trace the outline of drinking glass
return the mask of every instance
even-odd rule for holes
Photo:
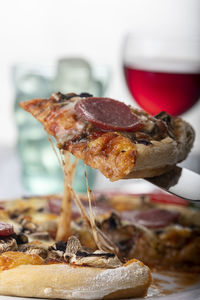
[[[53,193],[62,191],[63,180],[62,179],[63,175],[61,169],[58,165],[57,159],[50,146],[47,135],[44,130],[42,125],[18,106],[20,102],[35,98],[48,98],[53,92],[52,84],[54,76],[54,69],[53,65],[29,63],[19,63],[13,67],[13,81],[15,92],[14,114],[17,128],[17,142],[16,146],[21,166],[21,174],[22,184],[27,194],[42,194]]]
[[[41,98],[49,98],[53,92],[58,91],[63,93],[72,92],[79,93],[84,92],[88,92],[96,96],[103,96],[107,87],[109,80],[108,71],[106,67],[93,65],[81,58],[63,58],[57,62],[49,64],[33,63],[19,63],[13,67],[13,81],[15,93],[14,113],[17,127],[17,150],[21,165],[22,183],[26,193],[31,194],[39,194],[58,193],[63,191],[63,173],[56,156],[48,140],[48,137],[42,125],[29,114],[19,107],[19,103],[28,99]],[[83,162],[79,160],[76,170],[73,185],[74,189],[78,192],[86,192],[85,167]],[[91,188],[94,183],[96,175],[96,171],[88,167],[87,168],[88,180]],[[52,140],[56,149],[56,142],[53,137]]]
[[[200,94],[200,39],[196,37],[187,38],[169,37],[140,33],[140,36],[134,33],[130,33],[125,37],[123,51],[123,67],[126,83],[132,96],[139,105],[148,112],[153,115],[163,111],[175,116],[184,113],[198,101]]]

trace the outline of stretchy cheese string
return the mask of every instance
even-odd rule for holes
[[[115,253],[117,255],[118,252],[116,247],[106,236],[96,225],[95,221],[95,217],[93,212],[91,200],[91,191],[89,187],[87,172],[86,167],[85,165],[85,175],[87,188],[87,192],[89,205],[90,212],[89,219],[93,235],[95,241],[99,249],[105,251],[111,251]]]
[[[86,167],[85,168],[85,175],[87,187],[87,191],[89,206],[89,218],[92,231],[94,239],[97,245],[100,250],[103,250],[101,246],[101,244],[98,239],[98,236],[96,228],[95,219],[93,212],[91,201],[91,196],[90,189],[89,187],[87,174]]]
[[[61,167],[62,167],[64,174],[64,191],[61,208],[61,212],[56,235],[56,241],[62,240],[66,242],[68,239],[71,233],[70,227],[71,223],[72,205],[72,198],[79,209],[82,217],[91,228],[94,240],[99,250],[105,251],[109,251],[113,252],[117,255],[117,248],[95,224],[95,218],[92,207],[91,198],[90,188],[89,188],[87,172],[85,168],[85,175],[87,188],[87,192],[90,212],[89,218],[87,212],[82,203],[79,197],[76,193],[72,187],[73,181],[74,176],[78,160],[77,157],[72,165],[70,161],[70,156],[69,152],[65,151],[64,156],[64,160],[63,160],[61,151],[59,157],[57,152],[52,141],[51,137],[48,137],[49,141]]]
[[[71,186],[73,183],[74,177],[76,169],[78,162],[79,159],[75,157],[75,159],[72,165],[71,166],[70,172]]]
[[[64,190],[61,207],[61,211],[57,230],[56,237],[56,241],[60,241],[61,240],[66,242],[71,234],[71,229],[72,207],[72,194],[71,189],[76,168],[78,161],[76,157],[73,164],[71,164],[70,159],[70,153],[66,151],[64,153],[64,160],[62,157],[62,152],[60,152],[60,157],[59,157],[57,152],[52,141],[51,137],[49,135],[48,139],[56,156],[58,160],[58,162],[62,169],[64,174]]]
[[[91,220],[87,213],[87,212],[80,199],[77,193],[71,187],[71,191],[73,195],[73,199],[77,207],[78,207],[82,217],[85,222],[91,227],[92,231],[93,237],[98,248],[99,249],[101,250],[115,253],[117,255],[118,252],[116,247],[105,235],[96,225],[94,222],[94,227],[91,226]],[[95,234],[93,233],[96,232]]]
[[[61,211],[56,237],[56,241],[60,241],[61,240],[66,242],[71,234],[71,226],[72,202],[72,197],[71,188],[70,188],[73,182],[74,175],[78,159],[75,159],[74,163],[72,164],[71,165],[70,158],[70,153],[66,151],[64,155],[65,156],[64,169],[64,192],[62,202]]]
[[[64,173],[64,163],[61,156],[61,152],[60,151],[60,156],[59,156],[53,143],[52,139],[48,134],[48,139],[53,150],[53,151],[55,154],[59,164],[61,167]]]
[[[71,186],[70,186],[72,194],[73,194],[73,199],[80,212],[81,216],[85,222],[89,225],[90,225],[90,221],[85,208],[82,203],[78,195]]]
[[[60,157],[59,157],[52,140],[50,136],[48,136],[48,139],[57,158],[58,162],[62,169],[64,174],[64,190],[61,208],[61,212],[57,230],[56,239],[56,241],[63,240],[63,241],[67,241],[67,240],[70,235],[71,215],[72,197],[71,190],[68,186],[72,185],[78,159],[76,158],[73,164],[71,164],[70,159],[70,154],[66,152],[64,156],[65,156],[64,160],[63,160],[61,151],[60,153]]]

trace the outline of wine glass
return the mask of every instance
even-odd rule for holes
[[[185,112],[197,102],[200,96],[200,39],[196,38],[176,38],[143,34],[138,35],[130,33],[125,37],[123,51],[123,64],[125,80],[129,90],[132,96],[141,107],[148,112],[153,115],[163,111],[175,116],[179,115]]]

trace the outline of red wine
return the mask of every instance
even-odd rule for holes
[[[175,116],[183,113],[186,111],[197,102],[200,95],[200,74],[195,73],[176,73],[151,71],[136,69],[125,65],[124,69],[126,81],[129,89],[132,95],[137,102],[142,108],[148,112],[153,115],[158,113],[161,111],[165,111],[170,114]]]

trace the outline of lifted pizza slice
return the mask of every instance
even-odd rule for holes
[[[179,118],[174,118],[164,112],[153,117],[141,110],[135,109],[121,102],[108,98],[97,98],[85,93],[78,95],[72,93],[64,95],[65,94],[57,93],[52,95],[49,99],[35,99],[20,103],[20,107],[29,112],[44,125],[45,129],[49,135],[56,137],[58,149],[67,150],[76,157],[81,159],[88,165],[99,170],[108,178],[113,182],[122,178],[141,178],[158,176],[170,170],[179,162],[186,158],[192,147],[194,139],[194,130],[188,123]]]

